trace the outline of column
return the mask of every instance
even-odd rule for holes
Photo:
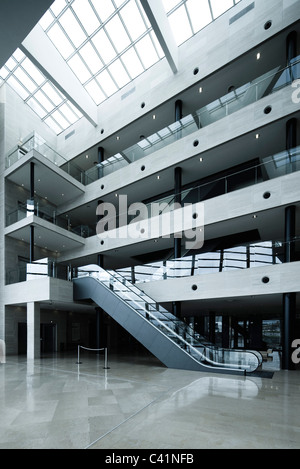
[[[294,336],[296,312],[296,293],[294,292],[283,293],[283,321],[282,354],[282,368],[286,370],[291,370],[295,368],[291,358],[293,350],[291,346]],[[285,210],[285,263],[292,262],[295,258],[295,249],[293,240],[295,236],[295,216],[296,210],[295,206],[288,206]]]
[[[34,214],[34,164],[32,161],[30,164],[30,200],[27,201],[27,214],[28,216]],[[30,259],[30,263],[34,262],[34,227],[32,224],[30,227],[30,253],[29,257]]]
[[[102,176],[103,178],[103,169],[100,165],[104,160],[104,148],[102,147],[98,147],[98,165],[99,163],[98,170],[98,178],[99,180]]]
[[[174,177],[175,181],[174,194],[175,192],[174,202],[177,204],[181,204],[181,177],[182,171],[180,167],[176,167]],[[174,234],[174,259],[180,259],[182,255],[181,250],[181,239],[182,233],[179,233],[179,237],[176,237],[176,234]],[[172,305],[172,310],[173,314],[177,317],[181,317],[181,302],[173,302]]]
[[[96,307],[96,348],[98,349],[102,348],[106,346],[106,340],[104,332],[105,331],[104,318],[104,311],[101,307]],[[99,267],[104,268],[104,258],[103,254],[98,254],[97,259],[97,263]]]
[[[37,303],[31,302],[27,304],[27,358],[29,359],[40,358],[40,305]]]

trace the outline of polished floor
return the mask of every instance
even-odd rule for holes
[[[257,377],[242,377],[165,369],[155,358],[146,355],[112,356],[108,359],[109,369],[104,369],[103,356],[98,356],[85,352],[80,358],[81,364],[77,364],[77,353],[27,361],[25,357],[7,357],[6,364],[0,364],[0,449],[184,449],[237,449],[244,448],[285,449],[300,448],[300,371],[275,371],[272,379]]]

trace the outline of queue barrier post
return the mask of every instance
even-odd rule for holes
[[[75,363],[79,364],[83,364],[82,363],[80,360],[80,348],[85,349],[83,350],[94,351],[105,351],[104,360],[104,369],[110,369],[110,367],[108,367],[108,355],[107,348],[95,349],[88,348],[78,345],[77,362]]]

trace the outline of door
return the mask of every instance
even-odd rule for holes
[[[56,324],[52,323],[48,324],[41,324],[41,353],[54,353],[56,350]]]

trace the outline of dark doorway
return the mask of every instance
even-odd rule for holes
[[[41,332],[41,353],[54,353],[56,350],[56,324],[50,323],[48,324],[41,324],[40,328]]]
[[[18,323],[18,354],[21,355],[27,354],[27,323]]]

